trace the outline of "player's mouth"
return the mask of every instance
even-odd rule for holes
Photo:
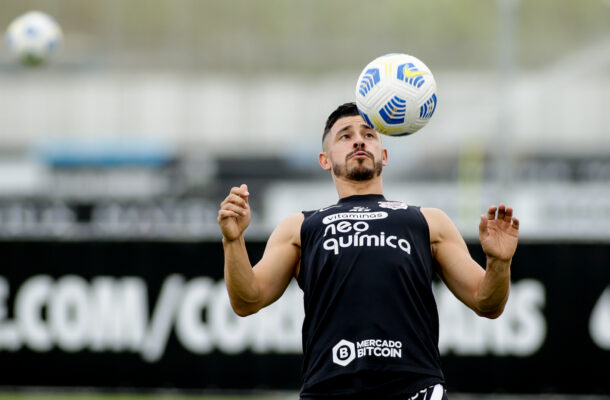
[[[369,158],[373,159],[373,155],[366,151],[361,150],[350,153],[348,156],[348,159],[351,158],[361,159],[365,158]]]

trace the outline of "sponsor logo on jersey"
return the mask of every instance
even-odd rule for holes
[[[322,222],[326,225],[340,220],[372,220],[383,219],[388,217],[387,213],[383,211],[379,211],[375,212],[347,212],[332,214],[325,217]]]
[[[402,358],[402,342],[393,340],[377,339],[366,339],[354,343],[348,340],[342,339],[332,349],[332,357],[334,363],[344,367],[348,365],[357,358],[371,357],[380,358]]]
[[[408,205],[403,202],[397,201],[379,201],[378,203],[380,208],[386,208],[396,210],[401,209],[405,209],[405,211],[408,207]]]
[[[355,358],[355,347],[354,343],[343,339],[334,346],[332,350],[333,362],[341,366],[346,366],[352,362]]]
[[[366,212],[370,211],[370,208],[366,207],[356,206],[349,210],[349,212]]]
[[[323,241],[323,248],[328,251],[332,251],[337,256],[343,248],[358,247],[386,247],[395,249],[399,249],[411,255],[411,246],[408,240],[391,234],[386,235],[383,231],[378,234],[374,233],[367,233],[370,227],[369,223],[361,220],[354,222],[343,220],[330,223],[325,228],[323,238],[329,237]],[[386,212],[380,212],[386,215],[383,218],[387,216]],[[368,213],[372,215],[377,213]]]

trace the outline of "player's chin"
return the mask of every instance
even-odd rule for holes
[[[373,168],[369,168],[361,166],[362,167],[351,169],[347,175],[351,180],[358,181],[366,181],[371,179],[375,176],[375,172]]]

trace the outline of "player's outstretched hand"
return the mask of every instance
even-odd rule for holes
[[[249,194],[247,185],[243,184],[239,187],[233,187],[228,195],[220,205],[220,209],[218,213],[218,222],[223,236],[226,240],[231,241],[238,239],[243,233],[250,223],[251,215],[249,203]]]
[[[481,219],[479,227],[479,237],[483,250],[487,256],[503,260],[510,260],[513,256],[516,250],[518,240],[519,220],[513,216],[513,209],[502,204],[498,207],[492,206],[488,209],[487,216],[481,214]]]

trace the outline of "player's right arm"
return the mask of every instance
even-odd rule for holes
[[[278,299],[285,290],[291,279],[295,275],[300,258],[300,227],[304,218],[302,214],[296,214],[287,218],[274,230],[269,239],[262,258],[253,268],[248,257],[243,234],[250,221],[249,195],[246,184],[239,187],[233,187],[228,195],[222,203],[218,215],[218,221],[223,237],[223,242],[225,261],[224,269],[225,281],[233,309],[238,315],[243,316],[253,314]]]

